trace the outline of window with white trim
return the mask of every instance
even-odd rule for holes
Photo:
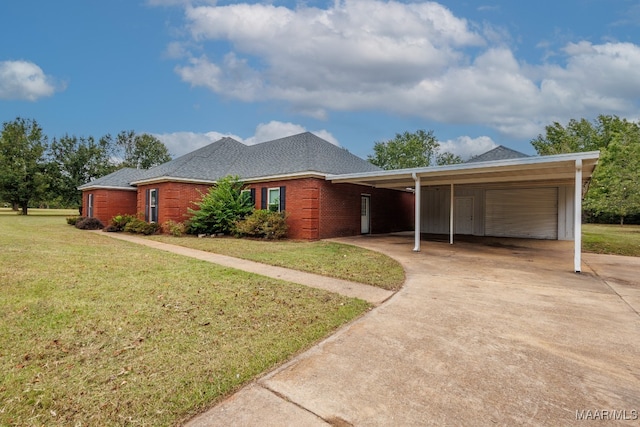
[[[281,188],[278,187],[274,188],[269,188],[267,192],[268,196],[268,210],[272,211],[273,212],[280,212],[280,189]]]
[[[88,196],[87,217],[93,217],[94,207],[94,195],[91,193],[89,193]]]
[[[150,189],[149,192],[149,214],[148,212],[149,222],[150,222],[154,223],[158,221],[157,197],[157,189]]]

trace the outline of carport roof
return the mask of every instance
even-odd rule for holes
[[[348,183],[372,186],[379,188],[406,189],[415,186],[415,179],[419,177],[422,186],[457,184],[475,184],[509,182],[531,182],[536,181],[559,182],[574,182],[578,163],[582,164],[582,176],[583,182],[589,180],[599,159],[599,151],[588,152],[574,153],[545,156],[537,156],[521,158],[459,164],[433,167],[392,170],[336,175],[331,175],[326,178],[335,183]]]

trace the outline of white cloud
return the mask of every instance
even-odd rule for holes
[[[476,138],[472,138],[468,136],[462,136],[452,140],[440,141],[440,151],[442,152],[447,151],[460,156],[465,161],[476,155],[482,154],[498,146],[489,136],[481,136]]]
[[[165,144],[171,154],[175,158],[181,156],[218,140],[224,137],[229,137],[248,145],[252,145],[301,133],[306,132],[306,128],[300,125],[286,122],[272,121],[268,123],[262,123],[257,126],[254,135],[245,139],[233,134],[212,131],[205,133],[180,132],[161,134],[152,134]],[[337,140],[331,133],[326,130],[310,131],[316,135],[335,145],[340,146]]]
[[[205,87],[222,96],[247,102],[282,101],[297,113],[325,120],[331,111],[381,111],[451,124],[459,123],[489,126],[510,137],[529,138],[542,131],[544,124],[579,117],[593,117],[602,113],[636,118],[640,112],[640,46],[630,43],[593,44],[582,40],[566,45],[562,51],[547,54],[555,63],[530,64],[519,58],[509,46],[513,41],[505,29],[489,24],[478,25],[456,16],[443,5],[433,2],[402,3],[397,1],[362,0],[341,0],[323,8],[300,6],[293,8],[261,3],[234,3],[229,5],[185,6],[186,26],[191,38],[188,43],[168,47],[168,51],[188,59],[175,68],[182,79],[193,86]],[[189,43],[196,44],[203,54],[194,55],[185,50]],[[216,53],[221,46],[229,46],[223,54]]]
[[[0,61],[0,99],[14,99],[34,101],[40,98],[53,95],[56,90],[56,86],[51,77],[44,74],[43,70],[37,65],[31,62],[25,61]]]

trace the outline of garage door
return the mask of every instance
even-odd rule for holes
[[[557,188],[537,188],[533,189],[510,189],[486,190],[485,217],[485,235],[489,236],[552,239],[557,239],[558,233],[558,201]]]

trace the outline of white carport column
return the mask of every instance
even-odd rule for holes
[[[414,218],[415,225],[414,230],[415,228],[414,237],[415,245],[413,251],[416,252],[420,252],[421,248],[420,243],[421,228],[420,230],[421,220],[421,181],[419,175],[418,177],[415,172],[411,174],[415,184],[414,198],[415,208],[415,220]]]
[[[582,209],[582,160],[577,158],[575,165],[575,184],[574,207],[574,268],[576,273],[581,272],[581,231]]]
[[[454,244],[454,185],[455,184],[451,183],[450,188],[450,244]]]

